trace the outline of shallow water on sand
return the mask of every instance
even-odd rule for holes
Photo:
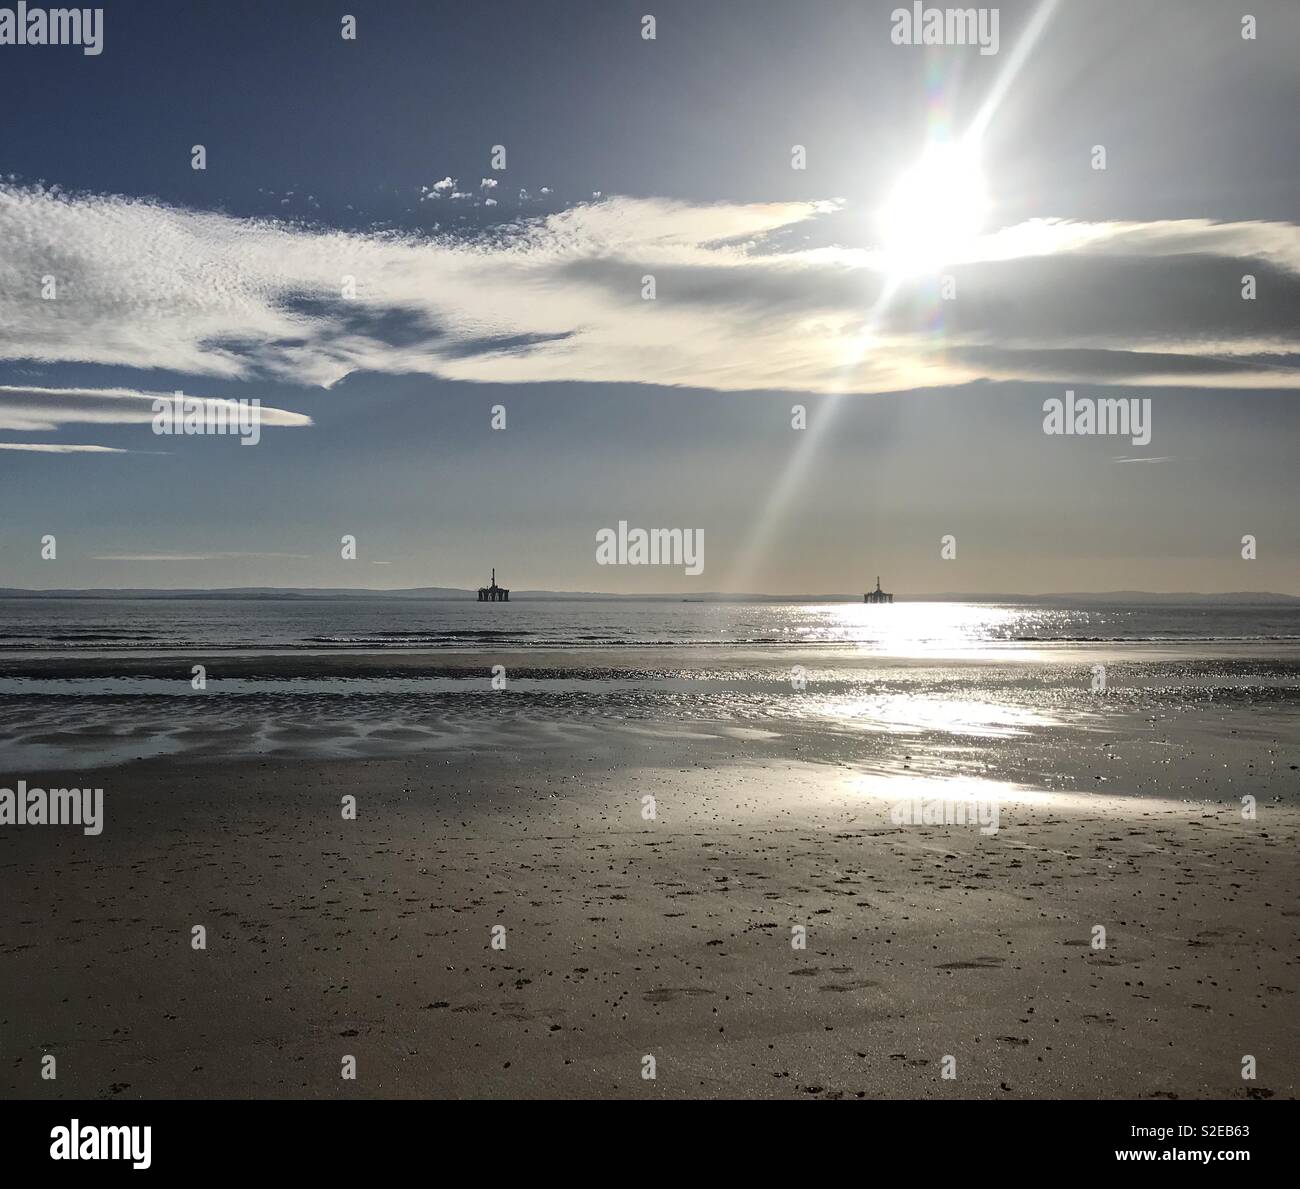
[[[320,673],[296,677],[298,657],[245,662],[244,669],[213,660],[203,689],[193,689],[187,664],[176,662],[141,676],[55,676],[35,665],[26,675],[0,674],[0,772],[109,766],[144,757],[237,758],[252,756],[389,756],[427,751],[475,753],[501,747],[532,748],[601,728],[706,734],[717,726],[801,737],[804,751],[840,754],[845,742],[872,736],[932,743],[1018,741],[1030,744],[1067,730],[1076,737],[1158,733],[1164,723],[1197,715],[1241,715],[1232,731],[1270,735],[1295,729],[1300,701],[1300,661],[1142,661],[1108,665],[1102,690],[1088,657],[1072,663],[961,663],[844,665],[834,655],[804,666],[739,664],[730,670],[712,656],[701,669],[593,669],[585,656],[541,668],[507,669],[495,687],[490,654],[479,663],[428,664],[404,675],[372,674],[358,657],[359,677]]]

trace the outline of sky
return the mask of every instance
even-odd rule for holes
[[[133,3],[104,4],[101,46],[0,45],[0,587],[480,586],[492,568],[515,589],[820,593],[885,588],[903,594],[1132,590],[1300,592],[1300,377],[1300,6],[1251,2],[1254,38],[1234,6],[1196,0],[1002,3],[996,45],[898,44],[897,4],[864,2],[558,3]],[[704,567],[599,565],[595,534],[617,524],[703,533]],[[210,402],[260,401],[260,437],[155,434],[156,398],[178,392]],[[1047,434],[1044,405],[1077,399],[1137,401],[1149,433]]]

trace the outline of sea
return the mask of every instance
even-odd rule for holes
[[[1251,642],[1300,640],[1300,604],[1086,604],[907,602],[884,605],[815,602],[763,603],[644,600],[518,599],[509,603],[481,604],[472,600],[362,597],[294,599],[209,597],[201,598],[0,598],[0,653],[170,652],[200,650],[411,650],[492,647],[562,649],[707,645],[782,646],[844,645],[885,652],[1040,643],[1135,642]]]
[[[1249,704],[1262,731],[1293,732],[1300,660],[1300,605],[1082,605],[937,602],[857,603],[533,599],[486,605],[462,598],[8,598],[0,601],[0,775],[52,768],[95,768],[149,757],[372,756],[457,751],[485,755],[565,740],[601,747],[601,733],[675,730],[792,740],[818,734],[800,753],[857,757],[863,735],[879,731],[911,738],[1024,739],[1050,729],[1098,730],[1103,721],[1146,724],[1199,707],[1215,715]]]

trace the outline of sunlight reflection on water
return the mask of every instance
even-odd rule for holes
[[[844,700],[821,701],[819,709],[826,717],[859,723],[864,729],[886,731],[900,734],[927,731],[938,731],[958,735],[1009,737],[1027,734],[1031,728],[1061,726],[1062,721],[1037,711],[986,701],[919,696],[915,694],[882,694]]]
[[[857,643],[874,651],[897,655],[972,651],[999,640],[1011,641],[1021,637],[1050,637],[1064,630],[1070,613],[1049,609],[955,603],[896,603],[891,605],[835,604],[817,607],[811,616],[808,607],[790,607],[790,621],[784,628],[791,636],[808,643]]]
[[[925,825],[930,823],[912,819],[899,823],[898,807],[938,807],[955,805],[1012,807],[1095,813],[1122,807],[1126,814],[1179,812],[1169,801],[1154,797],[1121,794],[1101,795],[1091,790],[1047,789],[956,772],[940,775],[921,775],[893,772],[875,772],[851,776],[843,783],[849,792],[880,806],[881,815],[895,824]],[[953,825],[952,820],[931,823],[937,825]]]

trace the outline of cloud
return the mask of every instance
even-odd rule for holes
[[[52,431],[65,424],[150,424],[154,418],[153,402],[160,399],[171,400],[175,393],[151,392],[128,388],[51,388],[27,386],[0,385],[0,430]],[[309,427],[313,421],[307,415],[263,405],[259,409],[260,424],[264,427]],[[188,400],[201,400],[206,408],[235,407],[237,402],[221,398],[198,397],[186,394]]]
[[[91,453],[127,454],[133,451],[96,445],[35,443],[0,443],[0,450],[23,452],[60,454]]]
[[[946,301],[934,276],[896,282],[879,251],[840,244],[864,223],[861,212],[830,202],[715,204],[614,197],[463,236],[345,232],[173,207],[150,201],[0,185],[0,359],[161,369],[187,375],[330,386],[352,372],[414,373],[475,382],[593,381],[810,392],[877,392],[987,380],[1295,388],[1300,357],[1300,229],[1290,224],[1193,220],[1095,223],[1037,220],[985,236],[947,270],[956,283],[956,299]],[[71,420],[137,420],[111,397],[0,389],[0,427],[45,428]],[[1259,299],[1242,301],[1241,277],[1255,275]],[[40,277],[55,277],[57,300],[42,300]],[[467,198],[446,177],[432,189]],[[655,300],[643,300],[644,277],[655,277]]]
[[[429,186],[421,186],[421,202],[431,200],[440,199],[445,191],[453,190],[455,182],[449,175]]]
[[[233,552],[197,553],[117,553],[94,555],[92,560],[138,562],[207,561],[249,558],[261,559],[268,558],[308,559],[310,555],[291,553],[269,552]]]

